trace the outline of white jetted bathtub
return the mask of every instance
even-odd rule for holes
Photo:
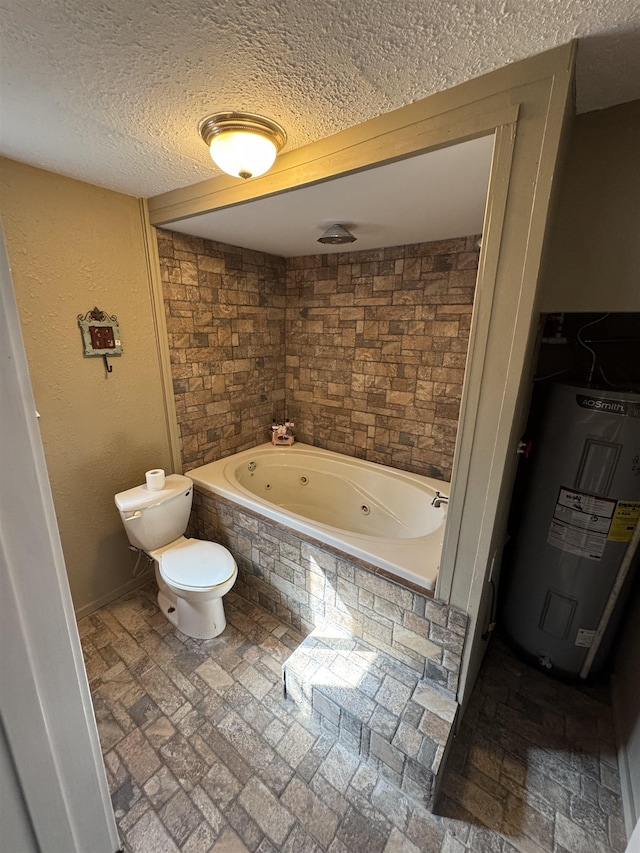
[[[435,589],[444,535],[446,506],[434,507],[432,503],[437,491],[449,495],[447,482],[410,473],[299,443],[289,447],[277,448],[268,443],[186,472],[200,489],[222,497],[287,527],[429,590]]]

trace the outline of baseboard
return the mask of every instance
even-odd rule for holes
[[[626,747],[622,734],[623,728],[620,711],[623,706],[622,697],[620,691],[619,680],[615,674],[611,677],[612,699],[612,708],[617,748],[618,762],[620,775],[621,791],[626,833],[628,838],[630,838],[638,820],[638,815],[632,792],[631,779],[631,774]]]
[[[76,621],[78,621],[88,615],[125,594],[141,586],[154,577],[154,573],[152,568],[143,573],[140,577],[133,579],[125,584],[82,607],[75,610]]]

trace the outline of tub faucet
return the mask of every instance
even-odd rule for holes
[[[449,501],[449,496],[444,495],[440,491],[436,491],[436,493],[431,503],[432,506],[438,508],[443,504],[448,505]]]

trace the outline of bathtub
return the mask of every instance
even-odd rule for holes
[[[446,506],[433,507],[432,502],[437,490],[448,496],[449,486],[447,482],[410,473],[299,443],[289,447],[277,448],[268,443],[186,472],[198,488],[223,498],[307,537],[430,591],[435,589],[444,535]]]

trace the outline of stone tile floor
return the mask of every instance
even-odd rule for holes
[[[422,810],[341,745],[319,731],[282,696],[281,664],[303,639],[296,631],[232,592],[225,599],[228,626],[221,638],[196,642],[176,631],[157,610],[152,583],[82,619],[79,625],[117,823],[127,853],[395,853],[465,853],[619,853],[625,844],[611,716],[605,692],[581,691],[548,679],[513,658],[497,641],[491,646],[447,766],[438,815]]]

